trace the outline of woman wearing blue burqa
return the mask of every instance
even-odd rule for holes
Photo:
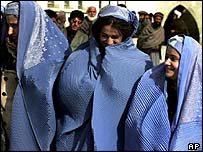
[[[127,103],[131,101],[136,86],[136,82],[146,70],[152,67],[152,63],[148,55],[137,49],[131,37],[135,34],[138,26],[138,21],[136,15],[127,9],[122,7],[109,5],[102,8],[98,15],[97,19],[94,23],[92,28],[93,36],[89,41],[81,45],[76,51],[71,54],[64,65],[56,82],[54,87],[56,112],[57,121],[56,150],[62,151],[91,150],[97,151],[114,150],[123,150],[124,144],[124,136],[123,132],[124,126],[124,115]]]
[[[11,41],[15,44],[17,52],[17,61],[16,65],[18,81],[18,85],[15,94],[12,108],[11,125],[10,148],[11,151],[38,151],[40,150],[45,151],[50,150],[50,146],[55,134],[56,128],[56,122],[52,94],[53,84],[61,67],[64,60],[66,51],[69,47],[68,41],[66,39],[58,28],[46,14],[35,2],[22,1],[20,2],[14,2],[7,4],[5,12],[9,28],[8,35],[9,33],[9,41]]]
[[[162,150],[177,151],[198,150],[202,151],[202,48],[200,44],[191,37],[183,35],[177,35],[169,39],[166,52],[165,62],[147,71],[142,77],[138,84],[134,98],[131,103],[125,126],[125,135],[130,134],[132,136],[125,136],[125,149],[128,150],[151,151],[164,151]]]

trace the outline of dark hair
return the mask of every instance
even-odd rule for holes
[[[122,33],[123,37],[122,41],[124,41],[126,38],[131,36],[134,30],[134,28],[133,23],[129,23],[121,19],[116,18],[112,16],[107,16],[103,17],[99,17],[93,25],[92,27],[92,31],[93,35],[99,44],[99,37],[103,26],[110,25],[115,28],[119,30]]]
[[[7,33],[8,27],[6,20],[6,15],[5,17],[4,11],[1,11],[1,15],[0,13],[1,17],[0,21],[1,19],[0,26],[0,46],[5,42],[5,38]],[[3,9],[5,10],[4,6]]]
[[[156,12],[153,16],[154,16],[154,18],[158,16],[160,16],[163,20],[164,14],[160,12]]]
[[[82,20],[84,20],[84,13],[82,11],[78,10],[73,10],[70,14],[69,21],[70,23],[70,20],[77,17],[81,19]]]
[[[122,7],[126,8],[128,7],[124,4],[120,4],[116,5]]]
[[[145,11],[139,11],[138,14],[140,15],[144,15],[149,14]]]
[[[52,18],[52,17],[56,18],[57,16],[56,12],[50,9],[46,9],[45,11],[50,18]]]
[[[153,13],[149,13],[149,16],[152,17],[153,17]]]
[[[185,23],[182,19],[175,19],[171,24],[171,30],[174,30],[174,33],[171,33],[171,37],[176,35],[179,34],[189,35],[189,31],[188,28]]]

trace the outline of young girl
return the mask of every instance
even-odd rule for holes
[[[165,62],[147,71],[142,77],[138,85],[133,101],[130,106],[125,126],[125,134],[129,133],[133,136],[126,136],[125,141],[126,145],[125,150],[138,150],[142,151],[147,150],[164,151],[162,150],[177,151],[187,151],[190,143],[202,143],[202,48],[200,44],[191,37],[183,35],[177,35],[169,39],[166,53]],[[202,145],[200,145],[197,150],[202,150]]]

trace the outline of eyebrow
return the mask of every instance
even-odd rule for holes
[[[101,34],[109,37],[119,37],[121,35],[119,34],[109,35],[109,34],[102,32],[101,33]]]
[[[169,58],[173,57],[177,59],[179,59],[181,58],[177,56],[172,54],[166,54],[165,57],[171,57]]]

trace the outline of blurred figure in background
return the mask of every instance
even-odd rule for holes
[[[92,25],[95,20],[97,16],[97,12],[96,7],[92,6],[90,6],[89,8],[88,6],[87,12],[87,16],[85,16],[84,20],[81,26],[75,36],[73,40],[71,46],[73,52],[79,45],[80,45],[88,40],[92,37]]]
[[[57,21],[57,13],[54,11],[50,9],[46,9],[45,11],[50,18],[51,18],[53,22],[57,24],[56,19]]]
[[[164,16],[163,13],[159,12],[156,12],[154,15],[154,22],[149,24],[145,26],[138,37],[137,43],[137,47],[142,51],[150,55],[151,58],[155,67],[157,65],[160,63],[161,55],[161,46],[164,42],[165,38],[165,33],[164,29],[161,24]]]
[[[149,13],[145,15],[145,21],[150,21],[151,24],[153,20],[153,14],[151,13]]]
[[[176,20],[175,18],[171,24],[170,31],[170,35],[169,33],[170,37],[172,37],[178,34],[183,34],[189,36],[189,32],[188,28],[185,23],[182,19],[177,18]]]
[[[151,22],[152,24],[153,20],[153,15],[154,17],[153,13],[149,13],[149,19]]]
[[[1,106],[1,147],[1,151],[8,151],[9,149],[9,143],[10,125],[10,117],[13,94],[10,97],[10,92],[8,95],[8,91],[12,92],[12,90],[8,88],[8,84],[6,83],[8,79],[7,75],[8,71],[8,67],[10,64],[10,59],[13,58],[11,54],[8,51],[6,44],[6,39],[8,27],[6,21],[5,13],[5,9],[2,5],[1,7],[0,30],[0,80]],[[15,84],[11,84],[14,85],[15,87]],[[13,59],[11,62],[12,63]],[[15,74],[15,76],[14,79],[16,76]]]
[[[5,9],[1,5],[1,22],[0,33],[1,39],[0,48],[0,82],[1,86],[0,90],[1,94],[1,130],[1,146],[3,146],[1,150],[4,151],[9,151],[10,134],[11,114],[13,99],[17,84],[18,83],[16,70],[16,66],[17,50],[15,42],[13,37],[18,35],[14,32],[12,30],[7,23],[6,18]],[[15,23],[13,23],[14,28],[15,27]],[[13,35],[12,32],[14,33]]]
[[[146,24],[145,23],[145,19],[146,17],[145,16],[149,14],[145,11],[140,11],[138,12],[139,16],[139,26],[137,31],[135,35],[133,36],[137,38],[140,34]]]
[[[116,5],[122,7],[126,8],[128,7],[124,4],[120,4]]]
[[[57,25],[62,32],[64,33],[65,37],[67,37],[67,34],[65,25],[66,19],[66,15],[64,11],[61,11],[57,12],[57,18],[56,19]]]
[[[81,11],[77,10],[73,10],[70,14],[70,15],[69,19],[68,17],[69,25],[70,26],[66,27],[67,37],[68,40],[70,45],[71,45],[72,41],[74,38],[78,30],[82,24],[82,23],[84,19],[84,13]]]

